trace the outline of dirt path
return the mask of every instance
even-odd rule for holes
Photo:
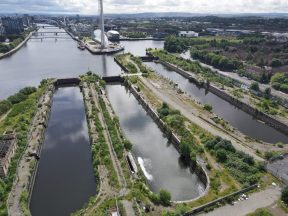
[[[7,116],[11,111],[10,109],[8,112],[1,116],[0,117],[0,122],[2,122]]]
[[[103,113],[99,104],[98,103],[98,95],[95,89],[95,87],[96,86],[92,85],[90,86],[90,90],[92,94],[93,100],[96,106],[100,111],[98,114],[98,117],[104,129],[104,136],[109,148],[110,156],[112,160],[113,166],[116,172],[118,181],[122,189],[123,188],[125,190],[127,185],[122,169],[119,161],[114,150],[111,138],[104,118]]]
[[[116,192],[114,191],[113,190],[109,184],[108,173],[108,171],[104,165],[98,165],[98,170],[100,182],[99,181],[100,186],[98,194],[91,209],[88,209],[88,212],[85,212],[84,215],[93,215],[93,213],[108,197],[112,197],[116,195]],[[92,105],[89,100],[90,100],[89,95],[89,90],[86,82],[83,85],[83,91],[85,100],[84,101],[86,105],[88,114],[91,115],[92,113]],[[93,140],[97,140],[98,136],[96,129],[95,123],[93,119],[89,119],[90,130],[89,132],[92,139]]]
[[[37,112],[32,121],[30,130],[28,136],[28,140],[27,147],[25,151],[22,155],[17,167],[16,175],[14,181],[13,186],[9,195],[7,203],[8,205],[8,214],[15,216],[23,216],[20,202],[22,193],[29,190],[29,184],[33,185],[33,181],[31,182],[32,173],[31,168],[31,164],[36,163],[36,159],[33,157],[29,157],[29,153],[37,151],[40,148],[43,141],[45,131],[45,127],[42,125],[47,123],[50,110],[49,104],[51,104],[53,95],[51,91],[49,90],[40,98],[38,103],[43,105]]]
[[[244,216],[255,211],[255,210],[259,208],[263,208],[271,205],[277,201],[280,197],[281,193],[281,189],[278,187],[274,187],[270,186],[272,187],[266,189],[266,190],[254,193],[250,196],[248,200],[241,201],[237,201],[237,202],[234,206],[230,205],[226,205],[215,210],[211,212],[202,214],[200,215],[211,216],[222,216],[227,215],[240,216]]]
[[[210,124],[202,118],[198,116],[194,115],[193,108],[183,100],[181,100],[174,95],[169,94],[167,91],[161,89],[156,87],[152,84],[146,79],[142,77],[140,78],[142,82],[142,83],[158,97],[161,101],[165,102],[169,105],[175,109],[179,110],[180,112],[192,122],[193,122],[211,133],[216,136],[220,136],[225,139],[230,140],[235,148],[240,151],[242,151],[248,154],[254,158],[259,161],[264,161],[264,159],[260,157],[255,153],[253,149],[243,145],[235,138],[226,133]]]

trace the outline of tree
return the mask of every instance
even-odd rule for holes
[[[260,90],[258,82],[253,82],[250,87],[251,90],[258,91]]]
[[[5,100],[1,101],[0,102],[0,116],[7,112],[11,107],[12,105],[9,101]]]
[[[288,185],[287,187],[283,189],[281,197],[281,200],[286,204],[288,204]]]
[[[171,200],[171,196],[170,192],[164,189],[160,189],[159,194],[159,199],[162,205],[166,206],[170,205]]]
[[[125,149],[129,151],[131,150],[133,146],[131,142],[130,141],[125,139],[123,142]]]
[[[227,152],[223,149],[218,149],[216,152],[216,156],[218,161],[223,163],[224,162],[227,160]]]
[[[271,63],[271,67],[278,67],[282,66],[282,62],[278,59],[277,58],[273,58]]]
[[[264,98],[269,99],[271,95],[271,87],[270,89],[269,87],[265,89],[264,94]]]
[[[181,142],[180,145],[180,154],[185,160],[189,160],[190,159],[191,149],[189,145],[190,144],[184,143]]]

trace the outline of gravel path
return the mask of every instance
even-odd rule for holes
[[[255,153],[254,154],[254,150],[242,144],[238,140],[221,130],[220,130],[212,125],[205,121],[201,118],[193,113],[193,109],[190,105],[179,99],[174,95],[174,96],[170,94],[166,91],[161,89],[162,88],[157,88],[146,79],[145,78],[141,78],[141,80],[145,86],[153,92],[156,96],[158,98],[162,101],[167,103],[169,105],[175,109],[179,110],[180,112],[192,122],[193,122],[198,125],[202,128],[210,132],[214,135],[216,136],[220,136],[225,139],[230,140],[235,148],[240,151],[242,151],[248,154],[254,158],[259,161],[264,161],[264,159],[260,157]]]

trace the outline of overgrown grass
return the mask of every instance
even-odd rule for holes
[[[15,154],[11,161],[9,168],[8,173],[6,177],[0,179],[0,215],[7,215],[6,200],[7,202],[8,195],[11,190],[12,186],[15,176],[19,159],[22,155],[26,148],[28,143],[27,139],[29,130],[31,126],[32,120],[37,111],[38,106],[37,105],[39,99],[45,91],[47,86],[47,82],[38,88],[37,91],[31,94],[25,99],[21,102],[15,104],[11,106],[11,111],[6,117],[0,124],[0,134],[2,134],[7,130],[15,130],[17,138],[17,149]]]

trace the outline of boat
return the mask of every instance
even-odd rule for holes
[[[80,50],[85,50],[86,47],[84,43],[83,42],[79,42],[78,47]]]

